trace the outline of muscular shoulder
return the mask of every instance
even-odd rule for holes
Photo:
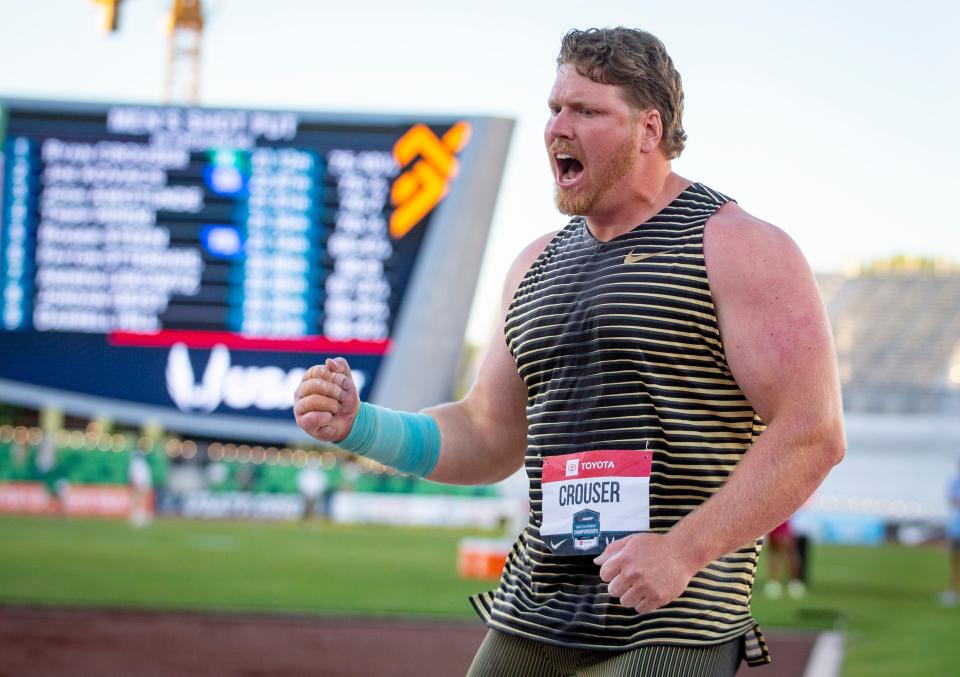
[[[715,295],[723,295],[728,291],[746,286],[757,288],[758,293],[765,286],[785,276],[809,276],[809,268],[797,245],[785,232],[773,225],[751,215],[735,203],[727,203],[708,220],[704,235],[704,255],[711,287]]]
[[[507,274],[503,289],[504,308],[508,306],[525,274],[559,231],[554,230],[539,237],[526,246],[514,260]]]
[[[736,380],[754,408],[766,422],[772,421],[783,405],[806,390],[809,399],[820,399],[823,407],[832,407],[839,402],[834,355],[827,316],[813,274],[796,244],[781,230],[748,214],[735,205],[725,205],[708,222],[704,238],[704,251],[710,287],[727,361]]]

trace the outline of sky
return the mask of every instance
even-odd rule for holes
[[[471,342],[483,342],[496,322],[501,284],[512,259],[534,238],[566,222],[554,207],[552,181],[542,134],[560,39],[567,29],[621,25],[644,28],[663,40],[684,80],[687,147],[673,170],[734,197],[745,210],[784,229],[801,247],[816,272],[840,271],[853,262],[900,254],[944,257],[960,262],[960,215],[952,208],[960,194],[960,3],[921,0],[911,3],[815,0],[799,3],[750,1],[721,3],[698,0],[675,3],[642,1],[494,0],[469,5],[447,1],[330,3],[311,0],[205,0],[208,20],[203,42],[201,105],[338,112],[505,116],[516,124],[468,330]],[[85,101],[161,103],[167,46],[163,23],[171,0],[124,0],[119,33],[103,35],[100,8],[91,0],[0,0],[0,96]]]

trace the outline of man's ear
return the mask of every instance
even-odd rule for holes
[[[640,114],[638,124],[638,132],[640,135],[640,141],[639,145],[642,153],[650,153],[654,151],[659,147],[663,134],[663,124],[659,111],[655,108],[651,108]]]

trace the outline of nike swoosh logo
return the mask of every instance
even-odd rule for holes
[[[557,542],[555,542],[551,541],[550,543],[551,549],[555,550],[564,543],[568,539],[562,539],[561,541]]]
[[[673,250],[668,250],[643,254],[634,254],[632,250],[624,257],[624,264],[630,264],[637,263],[655,256],[665,255],[678,251],[675,249]]]

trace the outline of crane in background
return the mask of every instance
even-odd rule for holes
[[[122,0],[93,0],[94,3],[103,6],[103,20],[102,27],[105,33],[112,33],[117,31],[118,27],[118,21],[119,7]]]
[[[204,22],[204,15],[201,0],[173,0],[167,17],[168,53],[164,87],[164,103],[198,104],[199,100],[201,73],[201,50]],[[123,0],[92,0],[96,4],[102,6],[104,11],[102,27],[105,33],[115,33],[119,28],[119,11]]]

